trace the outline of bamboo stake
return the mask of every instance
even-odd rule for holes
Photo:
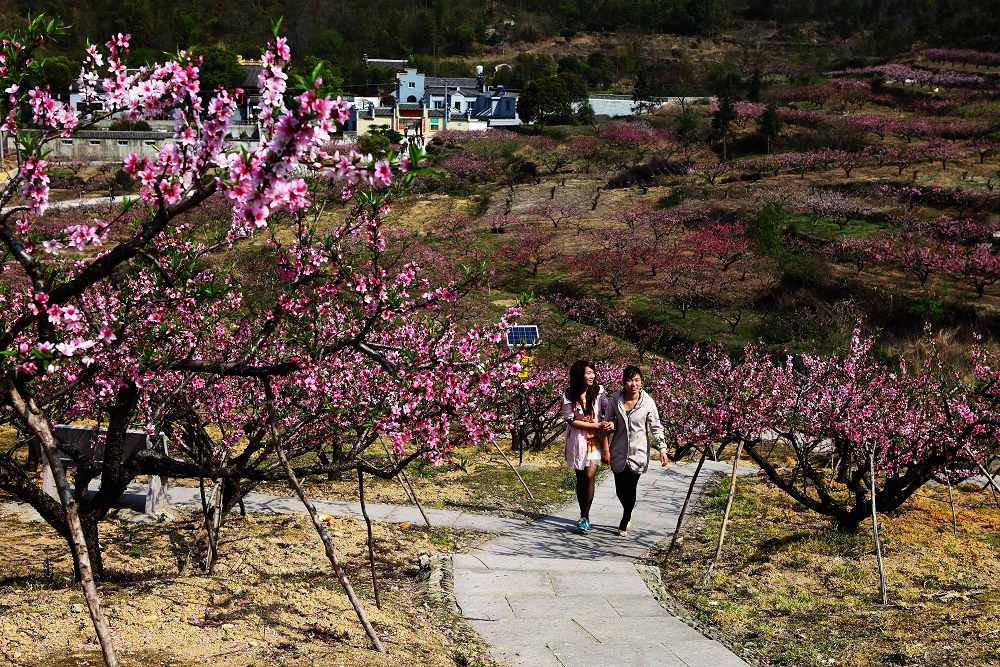
[[[950,474],[947,468],[945,468],[945,475],[952,520],[953,534],[957,537],[957,521],[955,505],[953,496],[952,485],[950,479]]]
[[[428,528],[432,528],[432,525],[420,502],[415,490],[406,473],[405,470],[400,470],[400,477],[407,487],[414,503],[418,509]]]
[[[326,554],[332,565],[336,575],[359,619],[366,633],[371,640],[375,649],[379,652],[385,652],[385,648],[368,618],[356,595],[344,569],[339,561],[333,541],[318,515],[315,508],[306,495],[289,462],[272,423],[270,427],[271,433],[279,459],[289,480],[307,511],[315,529],[323,542]]]
[[[1000,487],[994,479],[993,476],[977,458],[973,454],[967,444],[964,448],[969,455],[971,459],[986,478],[988,486],[989,486],[993,489],[995,502],[997,500],[996,493],[1000,491]],[[996,503],[1000,506],[1000,500]]]
[[[701,583],[703,587],[707,585],[710,579],[715,566],[721,554],[733,502],[736,490],[736,485],[737,469],[743,445],[741,440],[737,446],[733,462],[728,497],[715,554]]]
[[[692,477],[686,496],[679,514],[672,538],[667,552],[671,552],[674,550],[678,536],[680,532],[685,514],[699,475],[707,456],[708,450],[708,445],[702,452],[701,456]]]
[[[41,444],[56,484],[66,517],[70,535],[70,542],[80,575],[80,581],[84,596],[101,648],[103,657],[107,667],[115,667],[119,664],[113,644],[110,630],[104,615],[101,601],[93,575],[92,567],[76,501],[72,494],[61,462],[58,455],[58,447],[48,423],[31,399],[25,400],[13,385],[9,390],[9,397],[14,408],[24,420]]]
[[[531,500],[536,501],[530,489],[525,482],[520,474],[512,463],[496,442],[494,440],[493,445],[501,455],[507,464],[514,473],[517,478],[524,488]]]
[[[885,576],[877,516],[876,499],[876,481],[874,465],[874,452],[869,452],[869,467],[871,478],[871,509],[873,524],[873,530],[880,584],[880,591],[883,605],[888,605]]]
[[[357,470],[358,478],[360,503],[362,514],[367,526],[367,541],[372,581],[374,595],[377,608],[381,609],[381,606],[376,573],[374,553],[374,542],[372,526],[372,522],[367,512],[364,494],[364,489],[363,472],[360,466]]]
[[[432,525],[421,504],[406,474],[402,468],[396,478],[403,489],[406,496],[418,509],[427,527],[431,529]],[[391,453],[387,445],[383,441],[382,445],[385,452],[390,461],[394,463],[398,463],[398,459]]]

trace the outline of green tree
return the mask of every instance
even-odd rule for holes
[[[245,75],[244,68],[239,64],[236,53],[223,46],[215,45],[199,45],[191,49],[193,54],[204,59],[200,68],[200,79],[203,90],[213,90],[220,86],[230,88],[242,85]]]
[[[377,134],[373,130],[368,133],[359,137],[357,141],[357,147],[359,152],[364,155],[369,154],[376,158],[378,158],[386,154],[390,148],[390,141],[384,134]]]
[[[760,134],[765,137],[767,145],[767,151],[769,155],[771,151],[772,144],[778,137],[782,128],[783,123],[777,111],[777,106],[773,102],[768,104],[764,112],[758,119],[758,125]]]
[[[605,87],[611,84],[616,78],[615,65],[611,58],[602,51],[595,51],[588,56],[586,61],[588,82],[594,86]]]
[[[712,121],[712,128],[715,135],[721,139],[723,148],[722,157],[723,162],[728,160],[727,142],[731,124],[735,119],[736,114],[730,98],[726,96],[718,98],[718,107],[713,114]]]
[[[743,84],[742,76],[739,67],[734,62],[727,60],[710,62],[705,71],[705,87],[712,94],[720,97],[731,97],[737,95]]]
[[[749,85],[748,92],[748,99],[755,102],[759,102],[762,90],[762,76],[759,68],[754,68]]]
[[[517,103],[517,112],[522,121],[529,122],[565,122],[573,116],[572,99],[565,82],[559,77],[555,75],[529,81],[522,91]]]
[[[71,85],[75,79],[75,74],[69,59],[62,55],[46,56],[42,61],[40,73],[43,79],[40,85],[48,84],[54,95],[67,95]]]

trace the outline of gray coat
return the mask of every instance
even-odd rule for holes
[[[614,421],[615,429],[610,446],[611,454],[611,467],[614,472],[621,472],[628,467],[632,472],[643,473],[648,469],[649,447],[661,452],[665,447],[664,433],[655,403],[650,395],[642,389],[639,398],[632,411],[626,413],[623,403],[623,392],[619,391],[608,400],[608,419]]]

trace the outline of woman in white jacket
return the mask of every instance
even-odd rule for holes
[[[642,375],[639,367],[629,366],[623,370],[623,389],[609,399],[606,418],[613,421],[614,431],[610,445],[611,465],[615,481],[616,494],[623,507],[623,514],[619,526],[619,535],[626,535],[636,501],[637,487],[640,476],[648,469],[649,447],[657,450],[661,464],[666,467],[668,460],[663,430],[655,403],[650,395],[642,389]]]
[[[590,530],[589,512],[595,495],[596,476],[599,464],[608,459],[607,436],[611,425],[605,419],[607,396],[603,387],[597,383],[595,369],[589,361],[577,360],[570,368],[568,386],[562,396],[561,415],[567,426],[565,456],[568,465],[574,469],[576,477],[576,492],[581,515],[577,525],[580,531],[585,533]]]

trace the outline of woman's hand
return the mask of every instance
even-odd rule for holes
[[[666,467],[669,463],[669,459],[666,451],[661,450],[659,453],[659,459],[662,467]]]
[[[614,422],[609,421],[605,421],[600,423],[601,429],[605,432],[611,432],[615,430]]]

